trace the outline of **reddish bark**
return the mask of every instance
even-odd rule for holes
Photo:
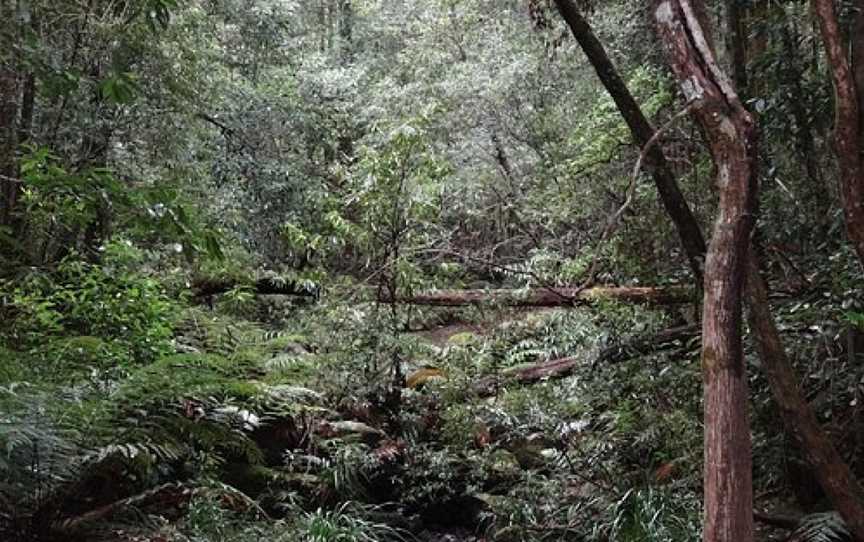
[[[748,391],[741,336],[742,298],[750,235],[753,229],[757,190],[756,159],[756,132],[753,119],[743,106],[726,74],[720,68],[705,30],[704,4],[700,1],[682,0],[654,0],[654,17],[672,69],[687,100],[694,105],[693,112],[705,135],[716,167],[720,203],[706,262],[702,337],[703,341],[702,356],[704,383],[705,465],[704,477],[705,511],[704,540],[712,542],[748,542],[753,540],[751,444],[747,409]]]
[[[852,43],[852,65],[858,98],[859,118],[859,134],[864,133],[864,3],[859,2],[858,10],[854,20],[853,27],[850,35]]]
[[[798,384],[799,379],[787,357],[777,329],[769,310],[767,287],[761,275],[755,258],[751,257],[748,265],[747,290],[749,301],[748,320],[756,341],[756,346],[774,398],[787,431],[796,441],[816,476],[822,488],[844,520],[857,541],[864,541],[864,491],[852,472],[819,424],[812,410],[802,394]]]
[[[684,287],[595,287],[586,289],[568,288],[541,288],[525,290],[446,290],[434,291],[396,299],[397,302],[415,305],[448,307],[463,306],[478,304],[492,304],[522,307],[563,307],[588,304],[602,300],[612,300],[630,303],[640,303],[652,305],[665,305],[686,303],[692,301],[693,293],[692,289]],[[386,303],[394,301],[385,297],[378,301]]]
[[[812,6],[817,18],[825,47],[835,92],[835,110],[834,143],[840,175],[840,190],[842,197],[847,233],[862,265],[864,265],[864,158],[862,158],[862,142],[859,112],[859,98],[856,88],[855,75],[852,70],[847,56],[848,48],[844,41],[835,10],[833,0],[812,0]],[[860,46],[861,37],[857,36],[854,41]]]

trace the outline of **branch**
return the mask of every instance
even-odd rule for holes
[[[630,182],[627,189],[625,201],[610,219],[597,244],[584,281],[578,290],[583,290],[589,287],[594,283],[597,266],[599,262],[600,250],[604,244],[617,228],[621,218],[633,202],[639,174],[642,169],[645,160],[649,153],[659,140],[661,136],[673,126],[676,121],[690,113],[696,104],[690,100],[682,110],[677,113],[655,132],[643,147],[632,172]]]

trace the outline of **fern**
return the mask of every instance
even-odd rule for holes
[[[790,539],[799,542],[845,542],[851,540],[851,535],[845,523],[838,513],[832,512],[817,513],[804,516]]]
[[[80,470],[79,456],[82,450],[76,443],[80,436],[71,428],[59,424],[48,415],[45,406],[51,401],[47,396],[31,390],[27,385],[12,385],[6,388],[0,387],[0,441],[0,539],[5,532],[10,537],[26,538],[34,526],[28,520],[52,495],[57,489],[74,480]]]

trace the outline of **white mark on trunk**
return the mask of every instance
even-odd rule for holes
[[[688,102],[692,102],[701,99],[704,95],[704,90],[695,76],[682,81],[681,86],[683,94]]]
[[[664,1],[659,5],[655,11],[655,18],[659,23],[665,25],[669,25],[673,23],[674,17],[673,11],[669,1]]]
[[[720,123],[719,129],[725,136],[734,141],[736,139],[737,133],[734,123],[728,118],[724,117]]]
[[[730,178],[730,174],[729,165],[725,163],[721,163],[718,167],[717,182],[718,188],[722,190],[729,184]]]

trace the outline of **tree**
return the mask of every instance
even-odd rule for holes
[[[839,179],[847,233],[863,267],[864,265],[864,156],[864,144],[861,127],[859,92],[856,88],[856,76],[860,76],[864,68],[858,68],[854,73],[848,57],[848,48],[843,37],[835,10],[833,0],[812,0],[812,4],[822,35],[835,92],[835,108],[834,143],[839,169]],[[862,38],[859,33],[852,48],[860,54]],[[861,24],[859,12],[857,24]]]
[[[812,410],[804,398],[794,370],[787,356],[769,305],[767,285],[761,275],[757,253],[751,250],[748,268],[747,285],[748,318],[760,358],[779,412],[788,432],[799,445],[804,456],[813,468],[820,483],[834,505],[847,520],[848,525],[855,525],[860,514],[858,502],[862,502],[859,484],[831,441],[819,425]],[[568,1],[558,4],[570,4],[565,7],[569,15],[568,21],[577,21],[574,29],[584,40],[586,30],[590,32],[590,27],[572,3]],[[700,261],[704,259],[704,244],[701,251],[690,258]],[[603,50],[599,42],[591,46],[592,51]],[[746,68],[735,79],[746,80]],[[747,66],[745,58],[742,68]]]
[[[704,540],[712,542],[746,542],[753,539],[751,446],[748,413],[748,388],[741,333],[742,303],[750,235],[753,229],[757,190],[756,129],[754,119],[742,104],[731,82],[719,66],[705,23],[703,2],[684,0],[656,0],[653,4],[655,21],[672,69],[705,134],[716,169],[716,182],[720,198],[718,213],[706,259],[704,294],[702,363],[704,383],[704,501],[705,513]]]
[[[18,149],[19,81],[18,71],[14,57],[10,57],[8,53],[0,56],[0,227],[11,227],[13,219],[13,212],[17,202],[20,186],[17,180],[18,172],[16,153]],[[0,38],[4,43],[17,44],[17,33],[10,22],[15,21],[15,4],[6,0],[0,1],[0,15],[3,27],[0,31]]]
[[[555,0],[556,6],[593,67],[606,90],[611,96],[628,126],[634,139],[647,155],[653,179],[661,200],[669,216],[675,224],[691,268],[697,283],[701,282],[703,262],[706,249],[705,242],[698,223],[684,197],[659,145],[655,144],[655,131],[634,98],[587,21],[573,0]],[[646,148],[650,141],[652,146]]]
[[[748,308],[748,321],[776,404],[787,431],[798,445],[802,453],[815,473],[820,485],[836,510],[840,513],[857,541],[864,541],[864,491],[850,468],[819,424],[817,418],[801,392],[798,378],[787,356],[776,325],[769,309],[768,289],[760,271],[755,253],[751,250],[748,266],[747,286]]]
[[[855,83],[858,97],[859,119],[859,133],[864,133],[864,6],[859,2],[852,29],[850,36],[852,43],[852,61]]]

